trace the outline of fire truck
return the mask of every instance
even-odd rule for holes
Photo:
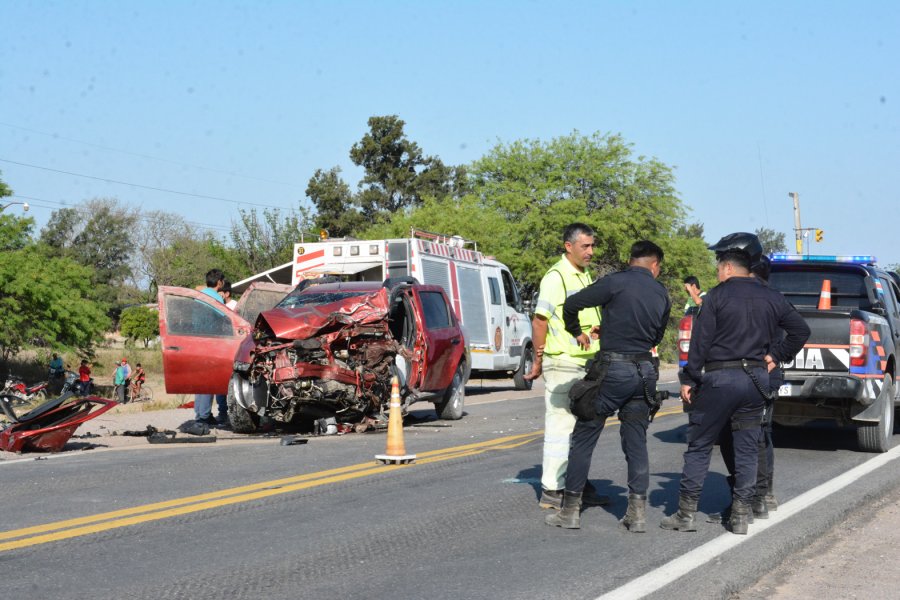
[[[534,357],[531,326],[517,284],[506,266],[478,251],[475,244],[458,236],[441,235],[413,229],[409,238],[374,240],[337,239],[295,244],[292,267],[292,284],[296,286],[303,280],[329,274],[356,281],[382,281],[389,278],[412,277],[422,284],[441,286],[446,293],[462,325],[469,348],[472,371],[512,373],[516,389],[530,389],[533,384],[524,377],[531,370]]]

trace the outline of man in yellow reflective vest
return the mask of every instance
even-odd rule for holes
[[[591,339],[590,347],[586,350],[566,331],[563,319],[563,305],[566,299],[591,284],[594,278],[587,268],[592,258],[595,241],[594,229],[583,223],[572,223],[565,228],[562,239],[566,253],[547,272],[542,279],[532,323],[536,355],[532,371],[526,378],[534,379],[543,374],[545,386],[545,426],[541,481],[542,492],[539,504],[543,508],[559,509],[562,501],[569,451],[570,439],[576,420],[570,409],[568,393],[573,384],[585,377],[585,363],[599,351],[600,310],[597,306],[579,311],[579,320],[583,330]],[[582,501],[586,505],[604,505],[609,503],[609,497],[598,495],[589,481],[583,491]]]

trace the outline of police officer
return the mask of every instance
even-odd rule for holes
[[[542,279],[533,319],[533,341],[536,352],[532,370],[525,378],[532,380],[543,374],[545,383],[545,427],[541,479],[542,491],[539,504],[542,508],[560,509],[568,461],[569,441],[576,420],[569,408],[568,392],[572,385],[584,377],[586,363],[598,350],[599,344],[595,339],[583,348],[564,328],[562,309],[566,298],[591,284],[594,279],[588,269],[593,253],[595,238],[594,229],[583,223],[572,223],[564,229],[562,239],[566,253],[550,268]],[[600,313],[596,308],[585,310],[579,315],[587,336],[600,325]],[[597,495],[590,484],[585,493],[585,503],[595,505],[609,504],[609,498]]]
[[[591,399],[590,410],[578,416],[572,436],[562,507],[559,513],[545,517],[546,524],[567,528],[579,528],[582,493],[590,467],[592,454],[607,418],[618,412],[621,423],[620,432],[622,448],[626,455],[629,494],[627,511],[622,523],[631,532],[644,532],[646,527],[646,496],[649,483],[649,467],[646,442],[650,405],[655,394],[658,371],[650,350],[661,341],[669,317],[671,302],[665,287],[657,281],[663,256],[662,248],[649,241],[638,241],[631,248],[629,267],[625,270],[605,277],[565,301],[563,312],[567,329],[584,348],[590,344],[590,339],[583,331],[578,312],[588,307],[602,307],[599,360],[604,372],[598,394]]]
[[[770,510],[776,510],[778,505],[774,492],[774,454],[772,417],[775,396],[783,381],[783,371],[779,363],[769,371],[769,397],[764,414],[758,448],[758,462],[755,493],[751,505],[753,517],[764,519],[768,518]],[[719,443],[723,460],[729,474],[728,481],[732,489],[734,484],[735,466],[733,438],[730,428],[725,428],[720,435]],[[767,286],[772,263],[767,256],[761,255],[753,259],[751,274]],[[720,514],[709,514],[708,522],[717,523],[722,522],[727,523],[730,516],[730,507]],[[720,242],[710,248],[715,250],[724,243]],[[752,234],[745,234],[750,236],[757,237]]]
[[[712,449],[723,428],[730,427],[734,444],[735,476],[731,515],[731,531],[737,534],[747,534],[756,477],[760,426],[769,384],[768,371],[777,363],[794,356],[808,338],[810,331],[804,320],[782,295],[764,285],[750,274],[751,256],[745,249],[730,248],[717,254],[718,285],[708,292],[699,315],[695,318],[687,365],[680,375],[682,399],[693,407],[689,415],[688,443],[680,486],[679,508],[676,513],[662,520],[661,527],[669,530],[696,531],[694,517],[705,477],[708,471]],[[786,332],[785,338],[776,342],[778,327]]]

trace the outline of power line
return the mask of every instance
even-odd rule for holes
[[[79,206],[72,206],[65,202],[49,200],[35,197],[14,194],[13,197],[21,199],[30,200],[30,206],[54,210],[58,209],[55,205],[82,213],[86,214],[89,212],[87,208]],[[232,228],[216,225],[214,225],[193,221],[184,220],[186,224],[209,230],[216,230],[226,232],[230,232]],[[150,215],[139,214],[135,215],[137,219],[147,222],[151,221]],[[52,205],[40,204],[47,203]]]
[[[52,172],[101,181],[108,183],[112,183],[161,192],[193,197],[227,202],[239,205],[244,205],[283,210],[292,210],[291,208],[280,206],[275,206],[237,200],[220,197],[198,194],[150,186],[78,173],[71,172],[42,166],[29,164],[2,158],[0,158],[1,162]]]
[[[37,130],[3,122],[0,122],[0,124],[7,127],[50,137],[61,140],[73,142],[107,151],[115,152],[123,154],[167,163],[182,166],[186,166],[195,169],[273,184],[286,186],[298,189],[304,189],[304,186],[293,183],[240,174],[234,172],[181,162],[151,155],[106,146],[94,143],[67,137],[52,133]]]

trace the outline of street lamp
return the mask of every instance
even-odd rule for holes
[[[27,202],[23,202],[13,201],[1,206],[0,207],[0,212],[1,212],[10,206],[15,205],[23,205],[23,209],[26,213],[29,209],[29,205]]]

